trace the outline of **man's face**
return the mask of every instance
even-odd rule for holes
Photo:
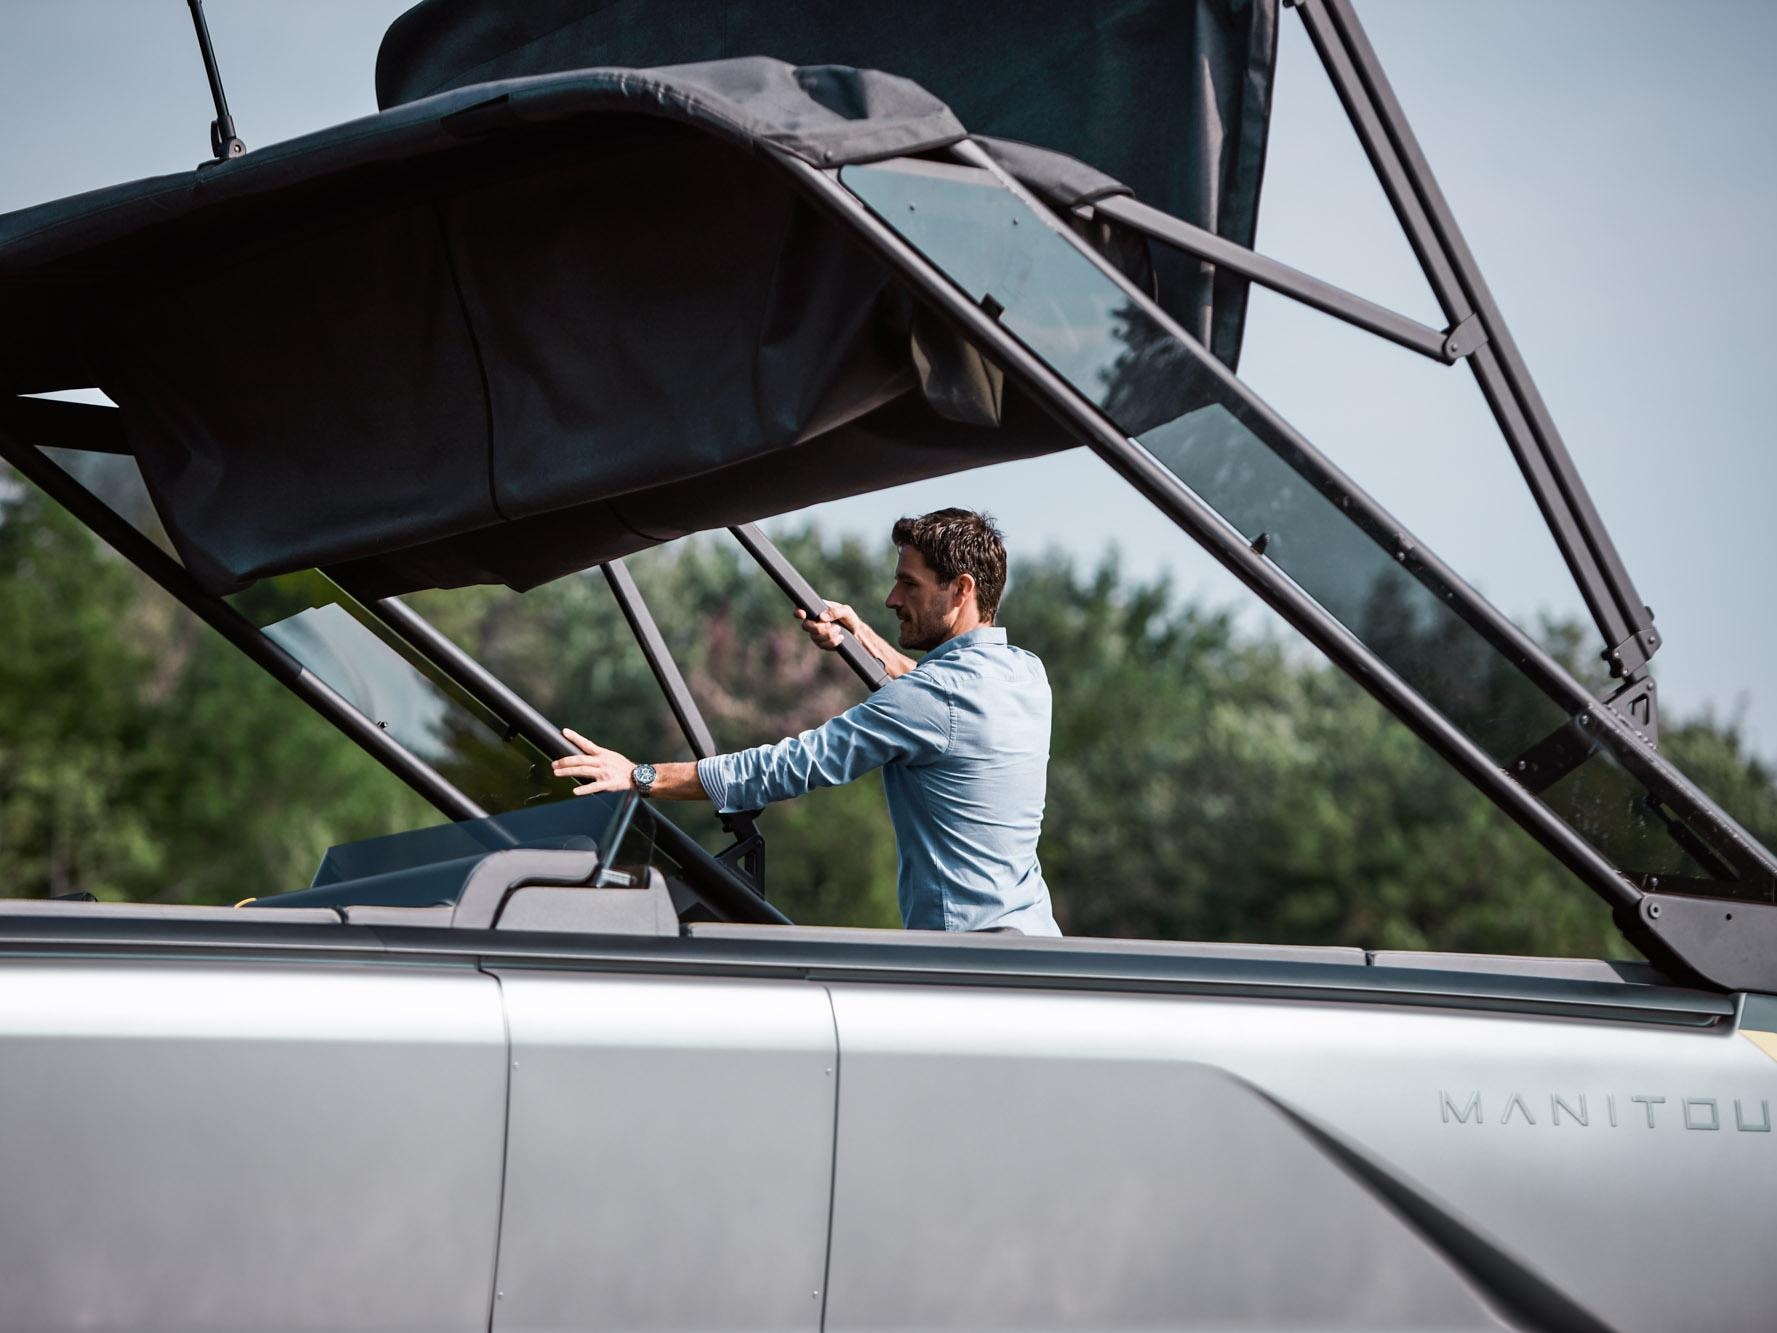
[[[884,604],[899,618],[899,646],[910,651],[926,651],[945,641],[960,607],[956,583],[940,583],[918,550],[910,545],[900,548],[892,589]]]

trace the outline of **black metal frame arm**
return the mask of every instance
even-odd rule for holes
[[[1073,211],[1083,218],[1106,218],[1207,261],[1311,307],[1434,360],[1450,365],[1474,349],[1460,329],[1439,331],[1277,261],[1258,254],[1128,196],[1108,196]]]
[[[813,618],[826,612],[827,604],[756,524],[748,523],[729,530],[793,604]],[[874,692],[889,680],[885,665],[862,647],[850,633],[842,629],[839,655],[849,668]]]
[[[1634,678],[1661,644],[1650,609],[1643,603],[1596,509],[1425,158],[1349,0],[1288,0],[1296,9],[1454,333],[1478,324],[1480,341],[1467,360],[1604,639],[1603,655],[1613,675]]]
[[[713,736],[634,578],[621,560],[612,560],[601,567],[610,588],[695,758],[702,759],[718,753]],[[724,827],[737,841],[721,853],[717,859],[743,873],[762,897],[766,891],[766,841],[756,822],[758,811],[718,814]]]
[[[717,753],[711,732],[633,577],[621,560],[613,560],[601,566],[605,578],[694,756],[700,760]]]

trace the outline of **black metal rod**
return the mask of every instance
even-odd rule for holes
[[[702,759],[717,753],[713,736],[653,616],[631,574],[621,560],[612,560],[602,566],[605,577],[624,616],[695,757]]]
[[[792,602],[813,619],[826,612],[827,604],[793,565],[755,524],[748,523],[729,530]],[[847,665],[873,692],[889,680],[886,666],[869,652],[847,631],[841,629],[841,642],[838,652]]]
[[[1128,196],[1110,196],[1074,211],[1083,215],[1109,218],[1318,310],[1447,365],[1457,358],[1447,352],[1448,335],[1267,257],[1256,254],[1205,229],[1194,226]]]
[[[198,617],[453,821],[485,818],[489,813],[363,714],[222,599],[204,590],[189,572],[35,447],[0,429],[0,455]]]
[[[1036,400],[1338,666],[1503,809],[1584,882],[1614,906],[1633,906],[1641,891],[1573,829],[1516,782],[1482,750],[1396,675],[1373,651],[1270,562],[1252,550],[1245,537],[1187,489],[1148,452],[1126,437],[1072,386],[977,305],[827,173],[784,152],[773,155],[802,187],[836,214],[1009,374],[1023,382]]]
[[[1349,0],[1303,0],[1297,6],[1312,41],[1417,254],[1452,322],[1477,314],[1494,355],[1472,358],[1478,380],[1599,626],[1613,673],[1631,676],[1660,644],[1650,616],[1579,474],[1397,100]],[[1500,411],[1504,394],[1516,403],[1517,413]]]
[[[212,126],[212,152],[219,161],[241,154],[244,149],[237,137],[233,121],[228,110],[222,82],[201,0],[187,0],[189,5],[217,117]]]
[[[579,753],[560,728],[418,613],[395,597],[363,601],[364,607],[460,685],[476,701],[551,758],[560,758]],[[649,807],[647,811],[658,842],[685,872],[686,879],[709,907],[731,920],[769,924],[791,924],[790,919],[763,899],[680,827]]]

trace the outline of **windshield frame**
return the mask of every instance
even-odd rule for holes
[[[1005,326],[997,301],[984,308],[945,271],[844,185],[841,169],[822,169],[780,152],[776,159],[816,200],[848,222],[942,316],[1020,381],[1043,407],[1475,785],[1610,904],[1635,941],[1672,963],[1711,975],[1707,967],[1678,957],[1668,943],[1648,936],[1647,891],[1454,724],[1191,490],[1151,453],[1112,422],[1102,409]],[[1723,859],[1766,884],[1777,876],[1777,859],[1674,768],[1653,752],[1644,735],[1600,701],[1516,625],[1493,608],[1368,495],[1348,479],[1064,222],[1001,169],[976,145],[965,142],[949,150],[952,161],[984,171],[1173,337],[1194,350],[1209,374],[1288,443],[1315,483],[1350,500],[1346,511],[1374,538],[1380,531],[1395,535],[1400,558],[1422,579],[1442,585],[1467,622],[1494,644],[1511,649],[1510,659],[1629,772],[1697,830]]]

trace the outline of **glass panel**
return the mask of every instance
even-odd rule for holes
[[[341,597],[333,584],[314,571],[267,580],[230,600],[288,652],[361,712],[484,808],[499,812],[535,802],[559,800],[570,793],[566,784],[555,782],[542,755],[522,739],[512,736],[424,659],[412,654],[380,625]]]
[[[1566,723],[1569,711],[1534,684],[1512,657],[1458,611],[1449,592],[1427,581],[1317,485],[1294,444],[1209,366],[1202,350],[1170,333],[1081,251],[984,170],[904,160],[843,168],[840,179],[858,197],[1200,497],[1364,642],[1408,684],[1504,766]],[[1700,874],[1669,836],[1643,788],[1600,755],[1544,794],[1544,799],[1625,870]]]
[[[434,765],[451,757],[446,729],[450,704],[413,667],[356,621],[337,603],[308,609],[264,627],[266,634],[388,733],[421,758]]]
[[[1732,877],[1725,867],[1708,870],[1686,853],[1670,833],[1646,790],[1606,752],[1596,752],[1577,768],[1540,794],[1542,799],[1594,845],[1604,848],[1621,867],[1636,873],[1673,877],[1709,879],[1724,873]]]
[[[980,303],[1003,307],[1002,322],[1078,389],[1087,394],[1131,435],[1177,417],[1194,404],[1189,391],[1173,372],[1188,368],[1192,357],[1172,336],[1130,305],[1124,293],[984,170],[933,163],[897,161],[843,168],[840,180]]]
[[[1140,441],[1185,484],[1215,507],[1250,543],[1264,537],[1266,555],[1478,743],[1501,760],[1517,755],[1561,725],[1566,715],[1441,598],[1346,517],[1332,500],[1309,484],[1241,419],[1239,403],[1210,402],[1144,434]],[[1218,382],[1197,383],[1203,396],[1218,396]]]

